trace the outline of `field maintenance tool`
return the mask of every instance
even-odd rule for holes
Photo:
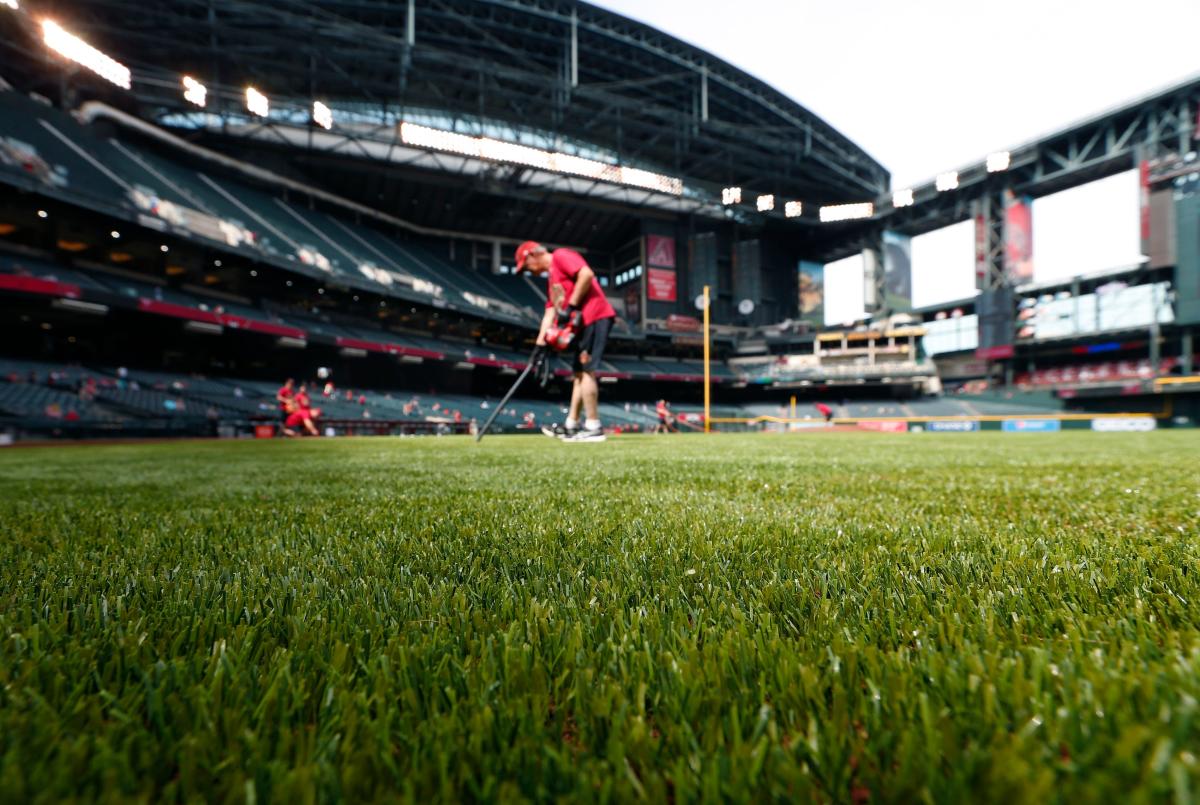
[[[536,374],[541,385],[544,386],[548,383],[551,373],[550,363],[547,348],[539,345],[535,347],[525,368],[476,434],[476,442],[480,441],[503,409],[531,372]]]

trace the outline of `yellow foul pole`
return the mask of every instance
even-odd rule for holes
[[[704,344],[703,348],[704,364],[704,433],[710,432],[710,315],[709,307],[710,303],[710,288],[706,284],[703,289],[703,332]]]

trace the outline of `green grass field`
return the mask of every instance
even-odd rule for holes
[[[213,443],[0,450],[0,801],[145,800],[288,802],[388,799],[964,801],[1188,801],[1200,792],[1200,533],[1199,432],[1144,434],[969,434],[623,437],[601,445],[561,445],[533,437]]]

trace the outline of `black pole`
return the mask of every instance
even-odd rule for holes
[[[532,370],[539,359],[542,347],[535,347],[534,352],[525,368],[476,434],[476,443],[481,440],[502,410],[518,389]]]

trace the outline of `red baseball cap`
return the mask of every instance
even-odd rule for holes
[[[541,244],[535,241],[530,240],[522,243],[518,246],[515,255],[515,271],[519,272],[524,269],[527,257],[533,252],[543,248]]]

